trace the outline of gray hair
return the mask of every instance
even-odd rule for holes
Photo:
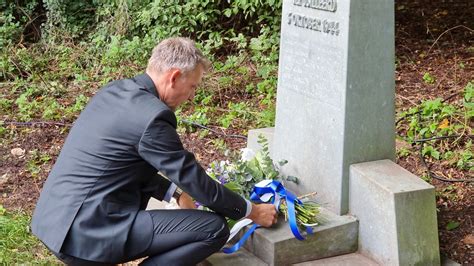
[[[147,71],[153,71],[157,73],[161,73],[174,68],[180,69],[184,73],[194,70],[200,64],[206,72],[210,66],[210,62],[195,45],[194,41],[188,38],[178,37],[169,38],[162,41],[153,49],[152,54],[148,62]]]

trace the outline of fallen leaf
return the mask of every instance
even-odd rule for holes
[[[446,117],[445,120],[444,118],[438,126],[439,129],[444,129],[449,127],[449,121]]]
[[[6,183],[8,180],[8,174],[6,173],[0,177],[0,185]]]
[[[449,221],[447,225],[446,226],[446,230],[450,231],[457,228],[458,226],[459,228],[460,223],[455,221]]]
[[[463,238],[463,242],[466,244],[470,245],[474,245],[474,235],[472,234],[471,234],[467,235],[467,236]]]
[[[25,150],[20,148],[15,148],[11,149],[11,154],[15,156],[23,156],[25,154]]]
[[[397,7],[397,10],[401,10],[405,9],[405,6],[403,5],[401,5]]]

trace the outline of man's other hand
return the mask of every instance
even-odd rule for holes
[[[178,204],[181,209],[195,209],[196,207],[193,200],[186,192],[182,192],[182,193],[179,197],[177,201]]]
[[[252,204],[252,208],[251,212],[248,216],[247,218],[251,219],[255,223],[265,227],[269,227],[277,222],[277,213],[274,205],[272,204]]]

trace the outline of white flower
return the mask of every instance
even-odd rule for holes
[[[220,171],[224,171],[225,168],[228,163],[228,161],[220,161],[219,165],[219,169]]]
[[[228,172],[224,172],[222,176],[225,180],[229,180],[230,178]]]
[[[251,149],[247,148],[243,148],[242,150],[241,148],[241,160],[244,161],[249,161],[253,159],[255,157],[256,153]]]
[[[250,174],[246,174],[245,178],[245,182],[246,180],[247,182],[252,180],[253,178],[254,177]]]

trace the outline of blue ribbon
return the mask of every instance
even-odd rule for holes
[[[253,224],[251,228],[246,232],[238,242],[231,247],[229,248],[223,248],[223,252],[227,254],[233,253],[234,252],[238,250],[242,246],[243,246],[247,239],[252,235],[256,228],[261,227],[257,224]]]
[[[254,187],[250,199],[257,203],[269,203],[264,201],[260,198],[265,194],[271,193],[270,203],[275,204],[276,195],[278,195],[281,199],[285,199],[287,203],[287,213],[289,220],[289,225],[292,232],[295,237],[299,240],[303,240],[305,239],[299,232],[296,220],[296,216],[295,203],[303,204],[294,194],[284,188],[284,186],[279,182],[274,180],[264,187]],[[238,250],[245,242],[250,236],[260,225],[254,224],[243,236],[235,245],[229,248],[224,248],[223,251],[224,253],[229,254],[234,252]],[[306,230],[308,234],[313,234],[312,228],[310,226],[306,226]],[[277,202],[276,207],[278,211],[280,202]]]

